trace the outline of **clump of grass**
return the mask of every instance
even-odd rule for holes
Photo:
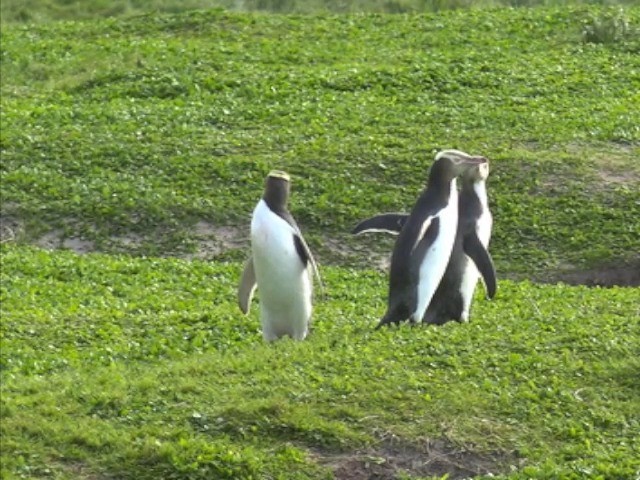
[[[584,42],[588,43],[603,44],[610,44],[622,41],[628,37],[632,32],[632,28],[630,22],[623,9],[609,12],[601,13],[597,15],[590,15],[584,23],[582,33]]]

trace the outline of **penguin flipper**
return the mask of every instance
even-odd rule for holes
[[[411,250],[412,256],[416,254],[419,261],[413,263],[419,265],[423,257],[428,249],[433,243],[437,237],[440,229],[440,217],[429,216],[424,220],[420,226],[420,229],[415,239],[414,244]]]
[[[481,275],[485,286],[488,298],[493,299],[496,293],[497,287],[496,273],[493,262],[490,254],[481,242],[475,232],[464,237],[463,246],[465,253],[473,260]]]
[[[301,261],[305,267],[310,263],[312,270],[319,287],[322,294],[324,293],[324,287],[320,276],[318,267],[309,247],[303,237],[300,229],[292,215],[287,211],[278,214],[282,218],[291,226],[295,248]]]
[[[351,233],[355,235],[359,235],[365,233],[373,233],[378,232],[387,233],[395,235],[399,234],[408,218],[408,214],[400,213],[385,213],[368,218],[358,223],[353,229]]]
[[[308,245],[300,233],[294,233],[294,242],[296,250],[300,259],[305,266],[310,265],[313,272],[313,275],[318,283],[319,286],[322,293],[324,292],[324,288],[317,264],[314,258]]]
[[[248,314],[250,309],[251,300],[254,292],[257,285],[253,260],[250,256],[245,264],[238,290],[238,303],[241,310],[244,314]]]

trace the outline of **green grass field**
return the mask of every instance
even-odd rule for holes
[[[640,477],[640,291],[637,274],[640,258],[640,7],[575,6],[508,9],[477,9],[418,14],[280,15],[213,10],[59,22],[3,23],[1,35],[1,353],[1,477],[36,479],[460,479],[635,479]],[[358,220],[381,211],[409,209],[423,185],[435,151],[454,147],[490,158],[489,194],[495,222],[491,250],[499,277],[498,296],[489,303],[478,289],[470,324],[372,331],[385,309],[387,281],[383,262],[393,243],[387,237],[351,238],[348,232]],[[244,318],[234,302],[242,262],[248,253],[249,219],[269,169],[285,169],[292,175],[292,211],[321,264],[326,293],[316,299],[312,332],[306,341],[265,344],[260,336],[257,306]],[[604,283],[611,289],[557,283],[562,279],[576,283]]]
[[[45,22],[55,20],[82,20],[112,17],[129,17],[151,13],[178,13],[198,9],[222,8],[233,11],[258,11],[276,13],[315,14],[340,13],[407,13],[434,12],[454,9],[473,8],[556,6],[598,4],[602,6],[617,6],[634,5],[637,0],[353,0],[348,2],[340,0],[94,0],[81,2],[68,0],[4,0],[0,6],[0,22],[7,23]]]

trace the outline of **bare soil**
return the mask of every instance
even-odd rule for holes
[[[378,236],[374,239],[344,234],[330,237],[307,239],[320,263],[342,264],[360,267],[376,268],[381,271],[388,271],[390,255],[378,252],[383,251],[391,252],[394,236]],[[561,282],[573,285],[585,285],[593,287],[611,287],[616,286],[635,287],[640,286],[640,257],[631,260],[612,263],[589,269],[567,269],[551,272],[536,279],[542,283],[552,283]],[[215,225],[201,220],[192,229],[191,233],[196,242],[196,252],[179,255],[186,258],[195,258],[205,260],[213,260],[232,251],[249,253],[250,246],[248,226],[242,227],[230,225]],[[77,237],[65,237],[63,229],[54,229],[29,242],[46,249],[67,249],[82,254],[89,253],[97,250],[93,241]],[[12,217],[0,217],[0,242],[23,241],[25,236],[22,223]],[[141,245],[144,240],[140,235],[132,233],[111,238],[111,243],[120,247],[123,251]]]
[[[335,480],[393,480],[408,475],[421,477],[434,476],[441,477],[447,475],[446,479],[453,480],[470,479],[479,476],[504,473],[512,468],[521,468],[520,462],[512,454],[495,452],[491,453],[479,453],[444,440],[429,440],[420,445],[407,444],[403,442],[385,440],[375,448],[349,454],[319,454],[319,462],[332,468]]]
[[[196,252],[193,256],[200,259],[207,259],[214,258],[229,250],[236,249],[246,249],[248,253],[250,247],[249,234],[249,225],[244,228],[229,225],[219,226],[203,221],[199,221],[194,227],[193,235],[197,238],[198,245]]]
[[[558,274],[553,277],[554,280],[573,285],[584,285],[592,287],[611,287],[615,286],[634,287],[640,286],[640,257],[617,265],[614,264],[604,265],[596,269],[575,270]]]

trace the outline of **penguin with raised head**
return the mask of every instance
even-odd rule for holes
[[[443,324],[450,320],[465,322],[469,320],[470,307],[479,276],[481,275],[489,298],[494,298],[497,287],[495,269],[488,248],[492,227],[492,216],[489,209],[486,188],[486,182],[489,172],[488,162],[476,166],[461,174],[461,184],[458,207],[458,228],[448,265],[435,293],[423,317],[423,322],[433,324]],[[357,234],[376,232],[399,234],[410,215],[403,213],[386,213],[369,218],[361,222],[351,232]]]
[[[457,177],[479,165],[488,163],[484,157],[471,155],[457,150],[444,150],[437,154],[429,172],[427,185],[401,228],[392,253],[389,277],[388,309],[376,328],[408,319],[413,323],[418,323],[422,320],[447,268],[455,241],[458,224],[458,202]],[[389,219],[397,222],[399,218],[392,213]]]
[[[434,313],[428,311],[423,320],[427,323],[441,324],[451,320],[468,322],[475,289],[479,278],[482,278],[488,298],[493,299],[497,290],[497,284],[495,268],[488,248],[491,236],[493,220],[489,207],[486,186],[486,181],[489,174],[489,166],[488,162],[466,172],[461,177],[461,187],[459,199],[459,215],[458,232],[451,258],[438,292],[432,302]]]
[[[267,177],[263,196],[254,209],[251,224],[251,245],[252,253],[245,265],[238,291],[238,302],[243,313],[248,314],[252,296],[256,286],[259,290],[260,315],[263,337],[266,341],[272,341],[287,335],[296,340],[302,340],[307,336],[312,312],[313,274],[320,281],[317,265],[294,219],[287,208],[290,191],[290,178],[287,173],[279,171],[271,171]]]

